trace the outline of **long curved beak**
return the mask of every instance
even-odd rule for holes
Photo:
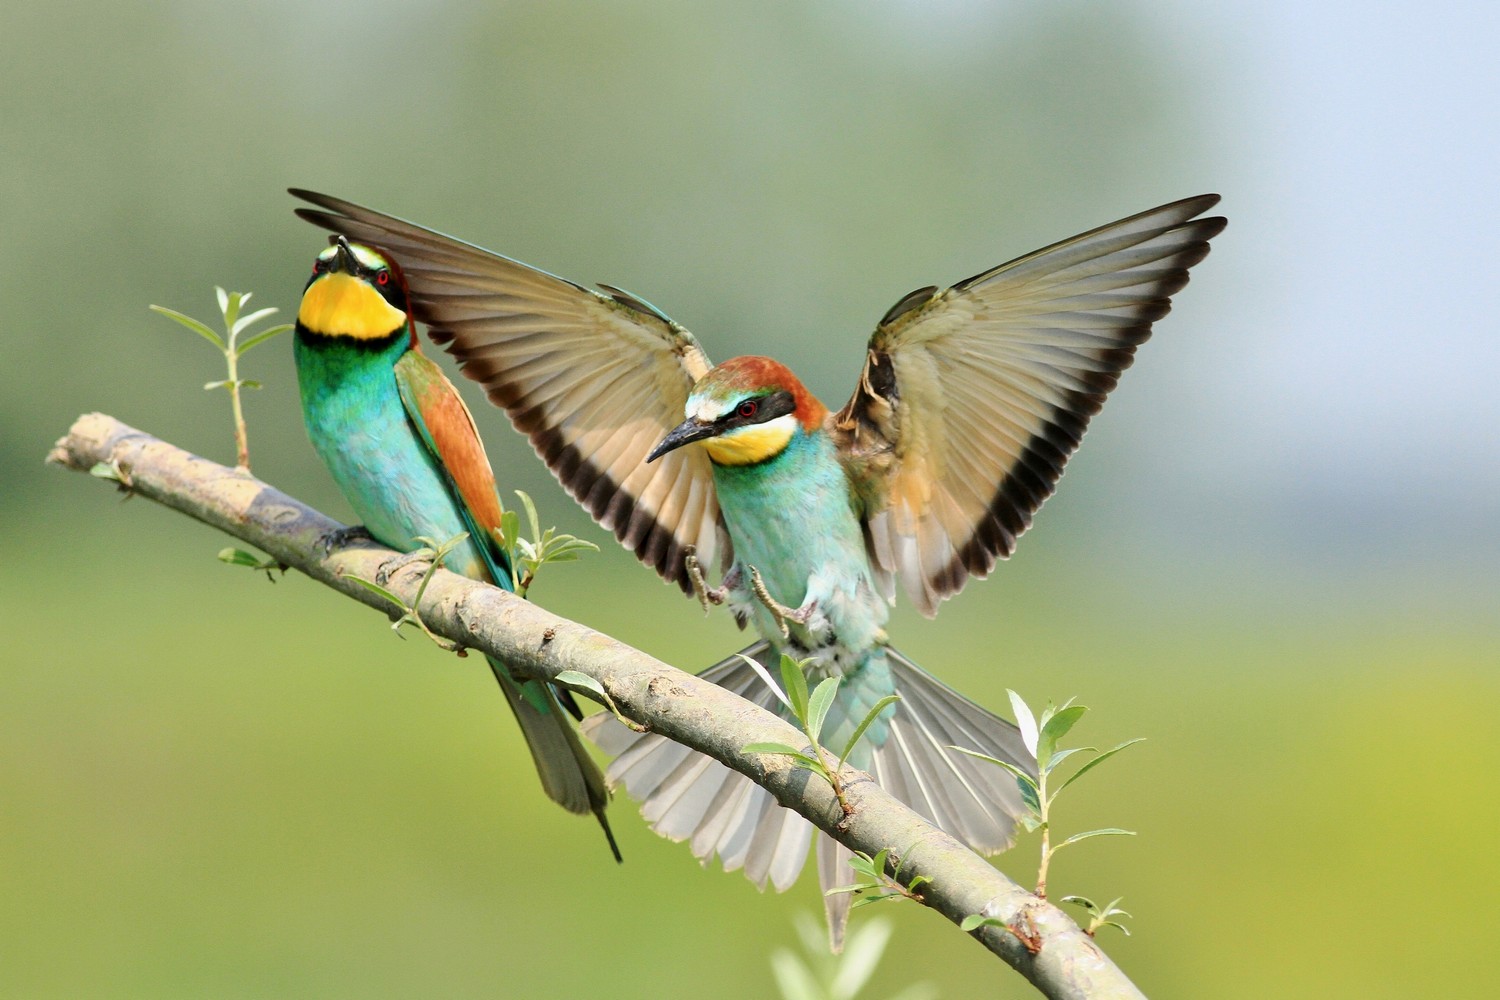
[[[703,422],[695,418],[689,418],[675,428],[664,437],[647,457],[646,462],[651,462],[665,454],[691,442],[715,436],[716,428],[714,424]]]

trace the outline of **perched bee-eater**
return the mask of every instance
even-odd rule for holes
[[[1016,728],[935,681],[889,645],[884,629],[897,582],[924,615],[1010,554],[1108,394],[1226,220],[1199,217],[1219,200],[1209,194],[1164,205],[994,267],[944,290],[928,286],[902,297],[878,322],[850,401],[830,413],[784,365],[765,357],[740,357],[712,367],[692,334],[644,300],[606,285],[597,292],[410,223],[329,196],[292,191],[318,208],[297,210],[310,222],[391,248],[408,270],[414,313],[507,414],[573,496],[639,558],[685,590],[730,607],[762,636],[746,653],[769,665],[783,652],[809,662],[813,677],[842,676],[839,698],[824,727],[831,747],[886,693],[900,694],[851,761],[928,819],[983,853],[1005,848],[1023,808],[1014,781],[1001,770],[948,749],[963,746],[1035,769]],[[657,831],[777,889],[790,885],[804,864],[811,828],[742,776],[658,736],[634,734],[607,716],[586,726],[616,759],[608,770],[612,783],[624,783]],[[774,711],[776,702],[748,665],[731,656],[704,675]],[[837,844],[819,839],[819,873],[824,889],[851,881]],[[709,590],[696,568],[719,557],[724,586]],[[830,925],[837,944],[844,913],[830,909]]]
[[[298,311],[294,350],[305,422],[313,444],[369,534],[380,543],[405,552],[417,548],[420,535],[442,542],[467,531],[468,537],[446,555],[445,566],[452,571],[514,591],[510,561],[494,535],[502,514],[494,475],[466,405],[439,367],[418,349],[405,278],[399,265],[388,253],[338,237],[316,259]],[[608,795],[602,774],[589,756],[554,690],[542,682],[518,677],[503,663],[490,657],[489,666],[522,728],[546,793],[570,812],[596,814],[617,860],[620,856],[604,813]]]

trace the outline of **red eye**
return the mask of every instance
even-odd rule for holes
[[[737,406],[736,411],[737,415],[741,418],[748,419],[754,417],[758,411],[758,401],[754,399],[748,399],[743,401]]]
[[[312,266],[312,270],[314,274],[320,273],[322,268],[322,262],[319,260],[315,260]]]
[[[390,272],[386,271],[381,271],[377,276],[376,280],[379,285],[384,286],[388,284],[390,280]]]

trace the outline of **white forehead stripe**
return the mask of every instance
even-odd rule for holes
[[[379,269],[387,267],[387,262],[374,252],[359,244],[350,243],[350,247],[361,266],[370,269]],[[338,246],[330,246],[318,255],[319,261],[330,262],[337,256]]]
[[[707,423],[711,423],[723,417],[740,400],[720,400],[705,396],[696,396],[690,396],[686,406],[686,416]]]

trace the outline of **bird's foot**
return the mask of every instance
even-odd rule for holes
[[[706,613],[710,612],[711,606],[724,604],[728,598],[729,587],[725,586],[713,588],[708,587],[694,546],[687,546],[684,557],[685,565],[695,594]]]
[[[364,525],[355,525],[340,528],[323,535],[320,541],[325,556],[331,555],[335,550],[344,548],[354,541],[374,541],[373,537]]]
[[[399,572],[409,566],[420,563],[434,563],[434,549],[425,546],[385,561],[378,568],[376,573],[375,582],[384,586]]]
[[[790,637],[789,622],[801,625],[807,625],[817,612],[817,602],[813,599],[797,609],[790,608],[777,601],[769,592],[758,570],[752,566],[749,570],[751,589],[757,599],[772,615],[784,639]]]

